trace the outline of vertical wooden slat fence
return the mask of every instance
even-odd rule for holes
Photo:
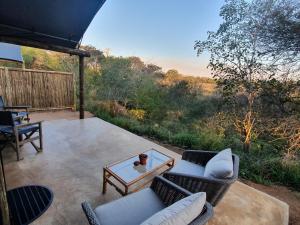
[[[0,96],[3,96],[8,106],[9,105],[31,105],[33,110],[55,109],[66,108],[74,108],[75,105],[74,74],[72,73],[53,71],[47,71],[12,68],[0,67]]]

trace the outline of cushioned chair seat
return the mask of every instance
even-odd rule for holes
[[[22,117],[26,117],[28,114],[28,112],[16,112],[17,114],[17,116]]]
[[[202,176],[204,175],[205,167],[199,165],[185,160],[181,160],[176,163],[176,164],[170,171],[170,172],[177,173],[185,174],[195,176]]]
[[[37,125],[30,125],[25,127],[19,128],[18,129],[18,133],[20,134],[24,134],[35,131],[39,129],[39,126]],[[0,126],[0,132],[11,134],[15,133],[14,132],[12,126]]]
[[[138,225],[150,217],[154,214],[166,207],[152,189],[147,188],[140,191],[127,196],[106,204],[100,206],[95,209],[95,212],[99,220],[101,225]]]

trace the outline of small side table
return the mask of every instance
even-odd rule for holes
[[[142,153],[147,154],[147,165],[142,165],[134,166],[134,161],[138,161],[139,159],[138,155],[129,158],[115,163],[107,166],[103,168],[103,186],[102,193],[105,194],[107,189],[107,183],[114,187],[122,195],[126,195],[132,192],[135,192],[139,190],[152,180],[145,181],[147,177],[156,172],[162,173],[170,169],[174,166],[174,158],[168,156],[154,149],[151,149]],[[138,182],[142,182],[142,185],[130,191],[131,186]]]

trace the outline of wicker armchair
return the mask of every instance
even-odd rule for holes
[[[173,172],[171,170],[163,175],[165,178],[172,182],[193,193],[200,192],[206,192],[207,201],[215,207],[223,197],[228,190],[231,184],[235,182],[238,178],[239,164],[239,158],[236,154],[232,154],[233,164],[233,176],[230,178],[221,179],[206,177],[203,176],[203,174],[195,175],[188,174],[186,171],[182,172],[177,172],[179,171]],[[202,167],[204,171],[206,165],[209,160],[217,154],[217,152],[206,151],[196,150],[186,150],[182,156],[182,160],[183,160],[199,165],[199,168]]]
[[[105,204],[99,207],[105,208],[109,218],[117,217],[121,218],[123,224],[140,224],[144,218],[137,218],[141,211],[148,213],[145,219],[146,219],[156,213],[152,206],[154,204],[150,201],[146,201],[147,198],[144,195],[142,198],[143,204],[139,204],[140,201],[138,200],[142,195],[140,192],[146,191],[146,189],[141,190],[141,191],[134,193],[122,198],[112,202]],[[162,205],[165,207],[167,207],[179,200],[192,194],[191,193],[167,180],[162,177],[155,177],[152,183],[150,188],[152,193],[152,197]],[[94,211],[88,201],[81,204],[90,225],[108,225],[111,223],[103,222],[101,221],[106,220],[101,217],[97,211],[98,206]],[[202,211],[190,224],[193,225],[202,225],[206,224],[209,219],[213,216],[213,208],[207,201]],[[123,205],[125,200],[126,209],[131,208],[138,208],[139,212],[134,211],[135,216],[129,215],[132,221],[127,221],[124,214],[128,213],[128,209],[126,212],[119,207]]]

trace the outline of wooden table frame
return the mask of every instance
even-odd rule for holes
[[[132,181],[128,183],[124,181],[124,180],[109,169],[109,167],[113,166],[120,163],[128,160],[137,156],[138,155],[135,155],[124,160],[119,161],[103,168],[103,179],[102,190],[102,194],[105,194],[107,190],[107,183],[114,187],[120,194],[124,196],[130,193],[135,192],[141,189],[150,182],[151,182],[151,178],[149,181],[145,182],[141,185],[131,191],[129,191],[129,187],[145,178],[146,177],[150,175],[164,167],[167,166],[167,169],[163,170],[160,174],[161,174],[172,168],[174,165],[175,159],[159,151],[154,149],[150,149],[150,150],[154,150],[158,152],[163,155],[167,156],[170,159],[162,164],[147,172],[142,174],[142,175]],[[111,180],[110,181],[110,177],[112,177],[118,181],[124,188],[124,191],[116,184]]]

